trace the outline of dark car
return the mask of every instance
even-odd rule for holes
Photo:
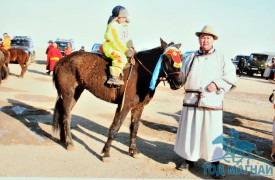
[[[68,43],[70,43],[72,48],[72,51],[75,51],[75,44],[73,39],[63,39],[57,38],[57,40],[55,42],[60,50],[63,57],[65,56],[64,52],[66,48]]]
[[[266,52],[268,53],[252,53],[249,57],[247,64],[247,73],[249,76],[253,76],[254,72],[256,74],[261,74],[262,78],[264,73],[264,72],[268,62],[275,56],[275,53],[270,53]]]
[[[232,63],[234,64],[236,68],[236,72],[239,73],[239,69],[238,65],[240,60],[243,58],[246,60],[245,67],[244,66],[244,71],[246,71],[247,67],[247,63],[249,56],[247,55],[237,55],[233,58],[235,59],[232,59]]]
[[[15,36],[15,37],[11,39],[11,49],[16,48],[21,49],[25,51],[29,54],[29,61],[27,62],[32,63],[35,61],[35,52],[33,42],[30,36]]]

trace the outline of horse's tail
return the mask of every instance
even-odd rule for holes
[[[62,112],[61,112],[63,105],[63,101],[59,92],[59,87],[56,80],[57,76],[56,74],[57,70],[57,68],[54,68],[53,75],[53,79],[52,79],[55,86],[56,87],[58,96],[57,97],[55,106],[54,110],[52,126],[53,130],[53,134],[57,134],[60,130],[62,124],[60,124],[59,119],[60,121],[60,116]]]
[[[58,63],[57,63],[54,68],[53,73],[53,77],[52,81],[53,79],[53,84],[54,84],[57,91],[58,97],[60,97],[60,91],[59,87],[57,83],[57,75],[59,68],[58,67]]]
[[[63,108],[63,101],[61,97],[58,97],[56,102],[54,110],[53,118],[52,127],[54,136],[55,135],[59,133],[62,128],[63,124],[62,122]]]

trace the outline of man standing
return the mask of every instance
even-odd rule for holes
[[[195,33],[198,38],[200,46],[200,49],[190,54],[186,59],[183,65],[182,69],[185,80],[185,94],[181,116],[177,133],[175,148],[174,149],[176,153],[185,159],[182,165],[177,169],[182,170],[191,168],[198,159],[204,159],[213,165],[218,167],[219,161],[223,156],[223,148],[222,144],[213,145],[213,140],[223,134],[223,122],[222,118],[223,114],[223,103],[224,93],[236,85],[236,70],[233,64],[230,60],[226,60],[220,52],[213,47],[214,40],[218,40],[218,37],[210,26],[205,26],[201,32],[197,32]],[[220,178],[222,177],[215,174],[214,173],[213,178]]]
[[[46,51],[47,56],[46,69],[47,70],[49,70],[45,73],[50,74],[50,60],[49,55],[48,55],[51,48],[53,48],[53,41],[51,40],[49,40],[48,43],[49,44]]]
[[[58,48],[56,43],[53,43],[53,47],[49,50],[48,54],[49,60],[49,71],[46,73],[50,75],[50,72],[54,70],[54,67],[57,62],[62,58],[61,52]]]
[[[273,122],[273,129],[272,127],[273,131],[273,135],[272,150],[271,156],[274,166],[275,164],[275,117],[274,115]],[[275,108],[275,91],[274,89],[269,98],[269,100],[273,105],[274,110]]]
[[[67,43],[67,46],[65,50],[64,51],[65,56],[67,56],[72,53],[72,48],[70,43]]]
[[[238,64],[239,72],[239,76],[240,78],[243,73],[245,66],[246,59],[243,57],[239,60]]]

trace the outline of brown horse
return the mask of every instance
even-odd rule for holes
[[[16,61],[16,59],[18,63],[21,67],[21,75],[18,77],[23,78],[28,66],[28,63],[29,57],[28,53],[21,49],[15,48],[11,49],[9,49],[10,55],[10,60],[7,64],[6,62],[6,66],[8,66],[8,63],[11,62]]]
[[[104,153],[103,158],[110,156],[110,147],[113,140],[129,111],[131,111],[130,138],[129,152],[132,157],[139,152],[136,146],[136,141],[140,118],[145,105],[148,104],[153,97],[155,90],[150,90],[149,85],[152,77],[152,73],[161,56],[162,58],[162,69],[158,77],[164,77],[168,80],[171,89],[179,89],[183,84],[183,77],[179,67],[174,67],[174,62],[171,55],[163,54],[165,49],[172,46],[177,49],[182,45],[172,43],[168,44],[161,39],[161,46],[150,50],[138,52],[134,57],[136,62],[132,70],[132,73],[128,82],[120,87],[120,92],[115,88],[110,88],[106,83],[108,77],[110,61],[107,60],[96,54],[85,52],[75,52],[59,61],[54,68],[53,79],[57,90],[58,96],[54,111],[53,120],[53,128],[54,132],[60,131],[60,139],[65,145],[68,150],[74,150],[70,129],[71,115],[71,111],[84,89],[86,89],[99,98],[108,102],[119,104],[115,114],[113,122],[109,130],[107,143],[106,142],[102,152]],[[123,78],[126,82],[131,69],[130,68],[124,70],[124,74]],[[122,107],[122,100],[124,92],[125,91],[125,98],[124,104]],[[182,61],[182,56],[180,55],[178,60]],[[157,86],[160,81],[158,79],[156,85]],[[127,84],[127,89],[125,89]]]
[[[0,83],[1,85],[1,81],[8,78],[9,72],[9,71],[5,64],[5,57],[2,51],[0,51]]]

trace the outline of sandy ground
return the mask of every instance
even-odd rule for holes
[[[52,138],[51,125],[52,115],[56,97],[56,91],[50,76],[46,75],[44,61],[38,61],[31,65],[23,79],[16,77],[21,72],[18,64],[10,64],[11,76],[1,83],[0,90],[0,177],[43,177],[50,178],[54,177],[87,178],[129,178],[194,179],[206,179],[211,177],[203,173],[202,165],[203,161],[199,161],[191,171],[179,171],[174,168],[183,160],[173,152],[178,121],[184,94],[183,88],[176,91],[170,90],[169,86],[161,84],[157,89],[155,97],[145,109],[143,113],[138,135],[137,145],[141,153],[137,158],[133,158],[128,155],[129,134],[129,128],[130,114],[125,120],[111,148],[111,157],[108,162],[101,162],[101,151],[107,138],[107,133],[115,112],[116,106],[98,99],[85,90],[72,112],[72,130],[73,138],[76,148],[74,152],[68,152],[59,142]],[[268,100],[269,95],[274,88],[274,84],[258,77],[245,77],[238,78],[238,87],[233,91],[227,94],[225,98],[224,123],[224,133],[229,135],[229,128],[235,128],[239,133],[241,139],[255,143],[258,149],[264,152],[259,158],[270,162],[272,131],[272,119],[274,115],[274,110]],[[250,175],[239,176],[235,175],[227,175],[225,179],[251,179]],[[275,177],[256,177],[262,179]]]

